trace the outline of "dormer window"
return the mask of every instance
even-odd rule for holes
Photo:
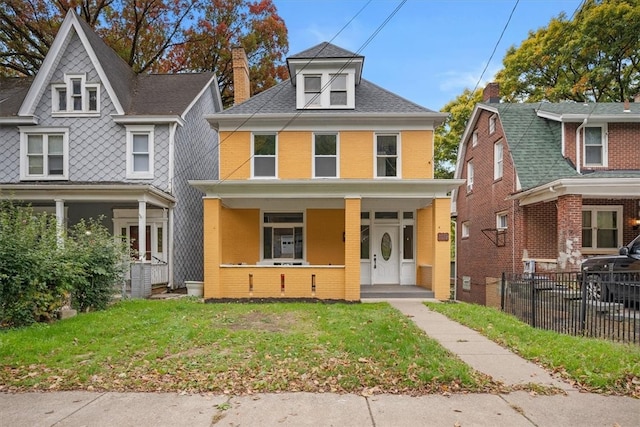
[[[54,115],[74,116],[83,115],[95,115],[99,113],[99,84],[95,83],[87,83],[85,74],[79,74],[77,75],[65,75],[65,84],[52,84],[52,108]]]
[[[296,77],[297,83],[297,109],[351,109],[355,108],[355,75],[352,71],[348,70],[338,73],[333,70],[312,71],[308,73],[300,74]]]

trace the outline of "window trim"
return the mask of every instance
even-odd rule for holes
[[[496,229],[500,231],[504,231],[504,230],[508,229],[508,212],[506,211],[501,211],[503,212],[498,212],[496,215]],[[502,223],[501,219],[504,219],[504,225],[500,224]]]
[[[154,166],[155,126],[151,125],[126,125],[126,179],[154,179]],[[149,171],[140,172],[134,171],[133,144],[133,139],[134,135],[148,135],[148,141]]]
[[[278,132],[253,132],[251,135],[251,179],[274,179],[278,178],[278,138]],[[255,154],[255,135],[273,135],[275,138],[275,155],[260,155],[259,156]],[[255,158],[274,158],[274,176],[255,176]]]
[[[52,112],[52,116],[57,117],[99,117],[101,104],[100,87],[100,83],[88,83],[86,80],[86,74],[64,74],[64,83],[56,83],[51,85],[51,98],[52,102],[51,106]],[[80,92],[82,107],[80,110],[73,109],[73,80],[80,80]],[[95,90],[96,94],[96,110],[89,110],[89,90]],[[59,109],[60,103],[60,91],[65,89],[66,103],[66,110]]]
[[[307,225],[306,223],[307,219],[306,210],[285,210],[269,209],[269,210],[260,210],[260,258],[259,265],[271,265],[293,263],[299,263],[306,264],[307,246]],[[265,215],[271,213],[281,213],[302,214],[302,223],[267,223],[272,228],[291,228],[302,227],[302,258],[295,258],[295,248],[294,250],[294,258],[265,258],[264,247],[264,234],[265,224],[264,219]],[[279,227],[274,227],[275,225]]]
[[[379,179],[402,179],[402,163],[401,136],[399,132],[376,132],[373,136],[373,168],[374,178]],[[378,176],[378,168],[377,164],[378,160],[378,154],[377,150],[378,136],[395,136],[396,140],[396,176]],[[385,158],[392,156],[384,156]]]
[[[460,234],[461,239],[466,239],[470,237],[470,221],[464,221],[461,223],[461,227]]]
[[[494,181],[502,179],[504,174],[504,144],[502,139],[494,143]]]
[[[597,232],[592,236],[592,240],[596,242],[596,246],[586,247],[584,245],[584,240],[582,243],[582,254],[617,254],[620,246],[624,243],[623,239],[624,225],[624,220],[623,213],[625,208],[621,205],[582,205],[581,213],[585,211],[592,211],[592,222],[595,217],[597,221],[597,212],[616,212],[618,221],[617,228],[617,236],[618,246],[614,248],[604,248],[597,246]],[[597,222],[595,226],[592,224],[591,230],[597,230]],[[581,232],[584,229],[584,224],[582,224]]]
[[[476,147],[478,144],[478,140],[479,136],[478,131],[477,129],[473,131],[472,136],[472,147]]]
[[[338,132],[314,132],[312,135],[312,174],[313,178],[321,179],[340,178],[340,140]],[[336,152],[335,156],[325,155],[316,155],[316,139],[315,139],[317,135],[331,135],[335,136]],[[316,158],[331,158],[332,156],[335,160],[336,164],[336,172],[335,176],[316,176]]]
[[[69,129],[57,127],[19,127],[20,135],[20,181],[35,181],[39,180],[54,181],[69,180]],[[63,138],[63,174],[59,175],[50,175],[44,172],[48,169],[48,144],[45,144],[43,139],[43,174],[39,175],[30,175],[29,172],[27,143],[29,135],[37,135],[48,136],[54,134],[62,134]]]
[[[489,118],[489,134],[492,134],[496,132],[497,119],[497,115],[496,114],[492,114]]]
[[[466,185],[467,193],[469,193],[473,192],[474,178],[474,174],[475,176],[474,170],[473,159],[471,159],[467,161],[466,172],[466,177],[467,183]]]
[[[355,84],[356,78],[355,73],[355,69],[333,68],[326,69],[309,69],[305,72],[298,73],[295,78],[296,88],[296,109],[355,109]],[[346,75],[346,104],[331,105],[331,101],[332,75]],[[307,105],[306,96],[305,77],[320,76],[321,80],[320,96],[318,97],[318,101]]]
[[[597,167],[599,168],[608,167],[608,127],[606,122],[601,124],[588,124],[583,128],[582,133],[582,167]],[[587,128],[601,128],[601,146],[602,164],[592,163],[587,163],[587,158],[586,151],[587,146],[586,142],[586,136]]]

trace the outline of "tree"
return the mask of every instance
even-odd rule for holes
[[[57,0],[53,2],[46,0],[5,0],[0,5],[0,76],[19,76],[36,74],[68,10],[72,8],[137,72],[169,72],[216,71],[225,105],[230,104],[232,87],[231,46],[243,46],[249,58],[252,76],[252,89],[257,93],[271,86],[287,74],[282,61],[288,49],[287,29],[271,0]]]
[[[503,59],[504,68],[497,74],[496,81],[500,83],[503,99],[509,102],[536,102],[544,100],[555,102],[570,100],[581,102],[587,101],[606,102],[622,101],[633,97],[640,92],[640,8],[640,0],[586,0],[571,21],[562,13],[545,27],[529,33],[529,37],[518,47],[511,47]]]
[[[434,148],[435,172],[434,174],[436,178],[452,178],[457,156],[458,147],[468,121],[475,105],[482,100],[482,90],[479,89],[474,92],[466,88],[463,93],[453,100],[446,104],[441,111],[449,113],[448,117],[442,125],[436,129]]]

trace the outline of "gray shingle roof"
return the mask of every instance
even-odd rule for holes
[[[33,77],[8,77],[6,78],[0,78],[0,117],[12,117],[17,116],[18,112],[23,101],[28,92],[31,85],[34,79]]]
[[[331,58],[364,58],[364,57],[327,42],[322,42],[322,43],[298,53],[290,56],[286,59],[305,59],[324,58],[322,59]]]
[[[135,89],[132,93],[132,100],[126,114],[137,115],[167,115],[182,114],[207,83],[215,76],[213,72],[205,73],[167,74],[142,74],[137,76]]]
[[[629,106],[630,113],[624,113],[624,103],[619,102],[603,103],[577,103],[573,102],[551,103],[544,102],[534,105],[539,106],[539,110],[542,111],[560,115],[565,114],[585,114],[593,116],[604,115],[629,114],[640,114],[640,103],[629,103],[628,108]]]
[[[290,81],[286,81],[256,95],[244,102],[218,114],[224,115],[245,114],[294,114],[304,111],[305,115],[318,114],[334,114],[338,111],[345,114],[380,113],[434,113],[434,111],[418,105],[380,87],[362,78],[360,84],[355,87],[355,109],[338,110],[334,109],[317,109],[297,110],[296,105],[296,92]]]

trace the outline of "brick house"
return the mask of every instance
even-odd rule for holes
[[[499,290],[496,285],[502,272],[577,271],[583,257],[601,254],[612,254],[637,235],[640,220],[640,103],[550,103],[512,104],[499,102],[499,86],[492,82],[485,89],[482,103],[476,105],[461,140],[455,174],[455,178],[466,179],[466,184],[452,193],[452,211],[457,223],[456,243],[457,255],[456,291],[458,300],[496,306],[499,302]]]
[[[389,285],[393,286],[418,285],[428,289],[437,298],[449,298],[450,220],[450,191],[461,184],[462,180],[433,179],[433,150],[434,130],[446,116],[408,101],[362,78],[364,58],[326,42],[287,58],[290,79],[249,98],[249,79],[244,52],[235,50],[234,73],[235,105],[227,110],[206,116],[220,134],[219,159],[220,181],[191,181],[192,185],[204,192],[205,259],[204,298],[232,298],[271,297],[359,300],[361,286]]]

